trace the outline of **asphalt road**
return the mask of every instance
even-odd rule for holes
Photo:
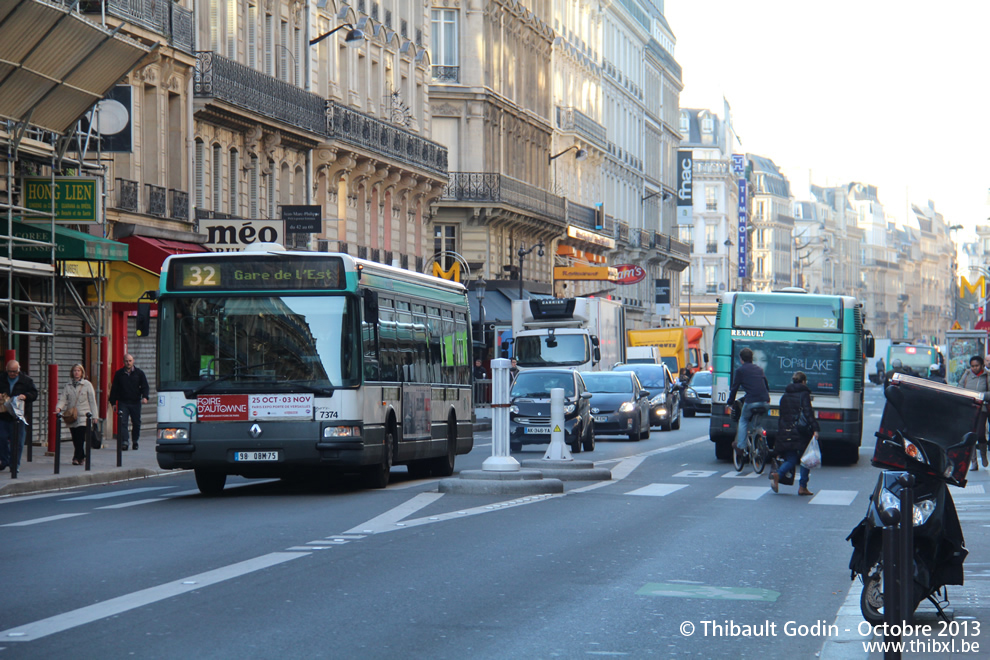
[[[702,415],[638,443],[600,438],[596,451],[579,455],[614,470],[611,482],[567,482],[565,495],[520,497],[439,494],[434,480],[411,480],[398,468],[389,489],[369,492],[350,479],[329,484],[231,479],[222,498],[203,498],[188,473],[115,485],[7,499],[0,503],[3,591],[0,601],[0,658],[571,658],[591,656],[809,658],[819,652],[829,633],[809,628],[832,624],[850,589],[846,535],[862,516],[877,473],[869,464],[869,447],[856,467],[825,467],[812,473],[813,498],[797,497],[795,485],[774,496],[766,479],[717,461],[707,435],[708,416]],[[478,434],[473,454],[458,458],[458,469],[478,468],[491,451],[490,434]],[[868,446],[879,417],[878,389],[868,391]],[[540,458],[538,446],[516,457]],[[985,553],[970,559],[987,567]],[[751,638],[734,626],[750,626]]]

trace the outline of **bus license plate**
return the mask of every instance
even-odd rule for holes
[[[775,417],[779,417],[780,414],[779,409],[772,409],[769,411],[769,415]]]
[[[235,456],[234,458],[236,462],[275,461],[278,460],[278,451],[251,451],[249,452],[235,452]]]
[[[541,427],[525,427],[525,434],[550,434],[550,430],[549,426],[543,426]]]

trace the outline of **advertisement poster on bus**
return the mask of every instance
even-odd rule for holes
[[[840,366],[840,347],[839,343],[735,340],[733,344],[734,370],[742,364],[738,356],[741,349],[747,347],[753,350],[754,356],[753,362],[764,370],[768,381],[770,391],[782,393],[791,382],[794,372],[801,371],[807,375],[809,388],[813,394],[834,395],[839,394]]]

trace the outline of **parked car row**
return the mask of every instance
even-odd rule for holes
[[[634,441],[649,438],[653,425],[665,431],[680,429],[682,411],[687,416],[711,411],[711,373],[707,371],[696,372],[686,387],[682,387],[664,364],[631,364],[627,363],[605,372],[579,372],[575,370],[554,368],[524,370],[517,375],[510,388],[510,450],[517,453],[525,444],[546,444],[550,442],[550,391],[555,388],[564,389],[564,441],[573,453],[594,450],[596,436],[623,435]]]

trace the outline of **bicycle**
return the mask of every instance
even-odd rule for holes
[[[742,472],[747,462],[751,462],[755,474],[762,474],[770,458],[770,452],[767,442],[766,432],[763,426],[763,422],[766,412],[758,412],[751,421],[747,429],[746,440],[746,448],[744,452],[733,451],[733,463],[737,472]]]

